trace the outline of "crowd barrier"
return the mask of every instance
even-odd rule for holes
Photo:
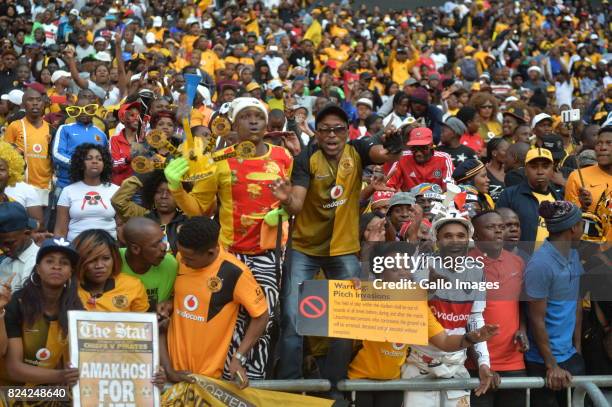
[[[341,380],[336,387],[339,391],[350,392],[353,400],[358,391],[437,391],[467,389],[474,389],[478,387],[480,381],[476,378],[468,379],[429,379],[425,380],[403,379],[383,381],[369,380]],[[571,387],[567,389],[568,395],[568,407],[583,407],[585,398],[588,394],[594,407],[611,407],[600,388],[612,387],[612,375],[599,375],[595,376],[573,376]],[[311,380],[306,379],[302,380],[273,380],[251,381],[250,384],[253,388],[280,391],[306,393],[326,392],[332,388],[330,381],[317,379]],[[525,389],[526,406],[530,407],[530,389],[544,388],[545,384],[544,378],[534,377],[520,377],[516,378],[502,378],[499,389]],[[571,388],[574,388],[573,394],[571,394]]]
[[[336,385],[339,391],[351,392],[353,400],[357,391],[437,391],[467,389],[474,389],[478,387],[480,381],[476,378],[468,379],[441,379],[413,380],[405,379],[384,381],[366,380],[342,380]],[[611,407],[599,387],[612,387],[612,375],[600,375],[598,376],[573,376],[571,387],[576,389],[571,395],[571,388],[567,388],[568,396],[568,407],[583,407],[585,396],[589,396],[595,407]],[[520,377],[516,378],[502,378],[499,389],[525,389],[526,406],[530,407],[530,390],[545,387],[545,382],[543,378],[535,377]]]

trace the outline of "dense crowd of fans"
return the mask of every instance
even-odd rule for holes
[[[450,378],[479,377],[481,386],[472,391],[420,392],[357,392],[357,406],[524,406],[522,390],[496,390],[500,377],[545,376],[547,387],[531,391],[532,406],[563,406],[572,375],[612,373],[610,273],[612,266],[612,76],[610,5],[586,0],[470,1],[391,12],[343,3],[323,5],[283,0],[223,2],[95,1],[3,0],[0,4],[0,281],[0,376],[2,383],[37,385],[75,384],[79,368],[67,363],[67,310],[159,313],[161,367],[150,375],[154,383],[191,381],[191,373],[232,380],[245,387],[250,379],[327,378],[334,384],[343,379]],[[319,278],[359,281],[376,277],[362,274],[366,242],[376,255],[426,254],[454,259],[467,256],[484,258],[483,264],[460,272],[451,267],[387,269],[377,278],[500,283],[500,290],[464,292],[440,288],[429,290],[428,346],[342,339],[302,337],[297,326],[299,287],[304,281]],[[328,396],[339,400],[351,396],[332,390]]]

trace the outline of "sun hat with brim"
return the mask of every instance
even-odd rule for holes
[[[390,198],[389,203],[389,211],[393,206],[400,205],[416,205],[416,199],[414,195],[408,192],[397,192]]]
[[[474,229],[472,223],[462,215],[459,211],[454,210],[450,210],[445,213],[435,218],[432,223],[432,234],[431,236],[434,243],[437,239],[437,233],[444,225],[452,223],[458,223],[464,226],[467,230],[469,239],[473,237]]]
[[[345,123],[349,124],[349,118],[346,112],[340,106],[333,104],[328,104],[316,115],[315,122],[315,128],[317,128],[319,123],[326,117],[330,115],[335,115],[341,118]]]
[[[79,259],[79,255],[72,244],[68,241],[61,237],[56,237],[45,239],[41,244],[36,257],[36,263],[39,264],[43,257],[48,254],[52,252],[59,252],[63,253],[67,255],[73,267],[77,264]]]

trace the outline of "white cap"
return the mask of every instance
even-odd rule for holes
[[[210,29],[212,28],[212,24],[211,20],[205,20],[203,23],[203,28],[206,29]]]
[[[552,119],[553,120],[551,116],[545,113],[539,113],[541,114],[537,114],[532,120],[532,129],[543,120],[550,120],[552,123]]]
[[[154,17],[153,18],[153,22],[152,26],[156,28],[162,27],[163,23],[163,20],[161,16],[156,16]]]
[[[509,103],[510,102],[518,101],[520,100],[516,97],[514,96],[510,96],[505,99],[505,102]]]
[[[65,77],[70,78],[71,76],[72,75],[68,72],[63,70],[57,70],[52,74],[51,79],[52,83],[55,83],[60,79]]]
[[[135,74],[130,77],[130,82],[136,81],[141,79],[140,78],[142,77],[142,74],[140,73],[136,74]]]
[[[563,17],[562,21],[567,22],[573,22],[573,18],[572,20],[571,16],[567,15]]]
[[[148,44],[155,44],[156,42],[156,38],[154,33],[150,32],[147,32],[145,36],[145,43]]]
[[[598,35],[594,33],[592,34],[591,34],[590,38],[591,40],[595,40],[599,39]]]
[[[107,40],[103,37],[99,36],[95,38],[93,42],[95,44],[97,42],[107,42]]]
[[[358,24],[366,24],[366,20],[364,19],[359,19],[358,22]]]
[[[211,103],[211,97],[210,90],[206,87],[202,85],[198,85],[197,87],[197,91],[200,96],[204,99],[204,104],[210,107]]]
[[[606,128],[604,127],[612,126],[612,112],[609,112],[607,117],[603,124],[602,122],[601,128]]]
[[[102,51],[103,52],[98,52],[94,57],[96,60],[104,62],[111,62],[112,60],[111,56],[110,55],[108,52]]]
[[[527,71],[528,73],[534,71],[539,73],[540,74],[542,73],[541,68],[536,66],[533,66],[529,67]]]
[[[361,104],[364,105],[368,106],[371,109],[373,109],[373,103],[370,99],[366,98],[361,98],[357,100],[355,106],[357,106]]]
[[[195,17],[194,16],[190,16],[190,17],[186,19],[186,25],[190,26],[191,25],[196,23],[199,24],[199,20]]]
[[[113,7],[112,7],[108,10],[108,14],[114,14],[119,13],[119,10],[117,8]]]
[[[282,82],[278,80],[271,80],[268,85],[268,89],[273,90],[280,87],[282,88],[283,86]]]
[[[24,92],[22,91],[17,89],[13,89],[7,94],[5,94],[1,96],[1,100],[5,100],[10,102],[16,105],[21,106]]]
[[[448,223],[460,223],[465,226],[468,231],[468,236],[470,240],[473,236],[474,230],[472,223],[467,219],[463,217],[461,213],[455,209],[449,209],[443,214],[439,215],[433,220],[432,225],[432,240],[435,241],[437,240],[437,233],[439,229],[443,226]]]
[[[229,112],[229,117],[233,124],[239,112],[247,108],[255,108],[260,110],[264,113],[267,123],[268,117],[268,113],[266,108],[264,104],[259,100],[255,98],[249,97],[238,97],[232,101]]]
[[[80,13],[79,14],[79,10],[78,10],[74,8],[70,10],[69,14],[72,15],[76,15],[74,16],[79,17]]]

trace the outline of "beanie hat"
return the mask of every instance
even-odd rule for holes
[[[546,201],[541,203],[539,210],[539,214],[544,218],[547,229],[550,233],[555,233],[562,232],[569,229],[582,220],[582,211],[573,203],[566,201],[558,201],[550,202]]]

